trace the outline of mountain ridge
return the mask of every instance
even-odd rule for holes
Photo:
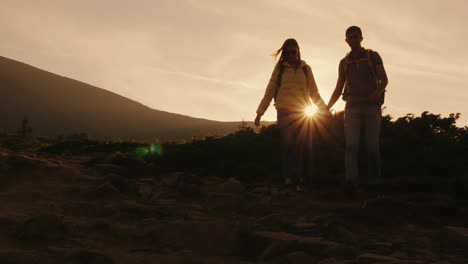
[[[135,138],[147,140],[157,138],[163,140],[189,139],[193,136],[203,136],[209,134],[223,135],[232,132],[237,129],[241,121],[237,122],[225,122],[193,117],[150,108],[144,104],[120,95],[114,92],[64,76],[40,69],[31,65],[8,58],[0,56],[0,118],[3,130],[9,132],[18,131],[21,121],[25,116],[30,120],[34,135],[51,137],[62,134],[87,133],[92,137],[99,139],[126,139]]]

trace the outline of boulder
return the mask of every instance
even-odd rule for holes
[[[89,251],[79,251],[69,254],[65,259],[64,264],[112,264],[115,262],[110,257],[101,253]]]
[[[35,216],[28,219],[23,223],[19,224],[16,229],[16,238],[24,242],[55,242],[60,241],[66,238],[69,232],[67,228],[63,222],[62,218],[56,215],[42,215],[38,216]]]
[[[155,228],[154,231],[160,242],[173,248],[177,248],[183,250],[191,250],[200,253],[204,253],[212,255],[224,255],[232,253],[233,251],[235,240],[235,228],[228,222],[219,220],[221,221],[209,221],[205,222],[193,221],[179,221],[162,224]]]
[[[179,181],[179,177],[184,173],[182,172],[176,172],[172,173],[166,174],[160,176],[159,178],[162,182],[165,185],[169,187],[176,187]]]
[[[357,236],[347,228],[343,226],[338,224],[334,224],[330,223],[325,227],[324,232],[325,237],[330,240],[342,243],[353,245],[357,245],[359,242],[359,240]]]
[[[468,228],[456,226],[445,226],[441,232],[441,240],[440,242],[442,247],[445,251],[452,252],[462,252],[466,255],[468,255]]]
[[[282,254],[290,253],[294,251],[303,251],[313,256],[319,256],[323,257],[333,255],[335,254],[338,244],[333,242],[324,240],[320,237],[306,237],[284,232],[255,232],[254,235],[257,239],[267,241],[268,246],[261,253],[259,258],[263,260],[267,260]]]
[[[146,200],[150,199],[153,193],[153,185],[150,183],[143,182],[139,182],[137,183],[138,189],[138,193],[141,199]]]
[[[283,263],[286,264],[311,264],[315,263],[315,259],[313,257],[306,253],[301,251],[297,251],[295,252],[289,253],[285,258]]]
[[[365,253],[358,256],[358,260],[357,263],[360,264],[365,264],[382,263],[380,264],[389,263],[393,263],[398,261],[398,259],[381,255],[374,254],[370,253]]]
[[[96,198],[100,198],[111,197],[119,194],[120,193],[118,189],[111,183],[109,182],[105,182],[97,187],[93,190],[88,193],[88,197],[92,199]]]

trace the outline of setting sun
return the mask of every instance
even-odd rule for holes
[[[311,105],[307,107],[306,107],[304,111],[307,116],[311,116],[314,115],[317,111],[317,109],[315,105]]]

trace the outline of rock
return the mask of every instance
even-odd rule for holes
[[[97,187],[95,190],[92,191],[87,195],[91,198],[101,198],[114,196],[118,194],[119,194],[119,190],[111,183],[109,182],[105,182]]]
[[[340,264],[343,262],[339,262],[334,258],[326,258],[328,259],[324,259],[316,263],[319,264]]]
[[[384,263],[393,263],[397,261],[399,261],[398,260],[394,258],[381,255],[374,254],[370,253],[366,253],[361,255],[360,256],[359,254],[357,263],[359,264],[363,264]]]
[[[227,183],[228,182],[236,184],[240,184],[240,181],[233,177],[231,177],[227,179]]]
[[[29,218],[23,223],[18,226],[16,232],[16,237],[20,240],[26,242],[53,242],[60,241],[66,238],[69,232],[67,228],[63,222],[61,218],[55,215],[43,215]]]
[[[240,194],[244,192],[245,190],[244,186],[237,180],[234,178],[229,178],[228,180],[222,183],[217,186],[214,192],[218,193],[229,194]]]
[[[247,202],[245,198],[241,195],[216,193],[206,195],[205,203],[205,207],[217,213],[224,213],[228,212],[230,213],[235,212],[239,212],[244,209]]]
[[[156,216],[158,216],[160,212],[152,207],[150,206],[138,203],[126,201],[127,202],[122,202],[118,204],[118,211],[122,214],[120,215],[125,215],[128,217],[136,219],[146,218]]]
[[[139,182],[137,183],[138,189],[138,193],[140,197],[144,200],[146,200],[150,199],[153,193],[153,186],[151,183]]]
[[[393,254],[395,250],[396,246],[392,243],[382,242],[378,242],[370,245],[369,244],[367,248],[373,249],[373,252],[382,255],[389,256]]]
[[[89,224],[88,229],[91,232],[98,232],[109,231],[110,229],[110,224],[104,221],[96,221],[94,222]]]
[[[236,237],[233,251],[234,255],[249,259],[256,260],[261,252],[269,245],[269,241],[255,234],[255,230],[253,225],[249,223],[243,223],[237,227],[236,233]]]
[[[291,224],[293,225],[291,226],[298,230],[308,230],[313,229],[318,227],[319,226],[315,223],[309,222],[310,223],[304,222],[301,222],[297,223]]]
[[[106,217],[110,217],[118,213],[118,210],[115,205],[109,204],[110,205],[100,206],[96,206],[92,208],[95,210],[91,210],[90,214],[89,215],[93,217],[99,217],[101,218]]]
[[[140,183],[144,183],[153,184],[154,182],[154,178],[150,177],[145,177],[147,178],[142,178],[138,179],[139,184]]]
[[[302,237],[294,234],[283,232],[255,232],[255,235],[262,238],[272,241],[281,241],[294,242],[298,242],[304,238]]]
[[[301,251],[297,251],[297,252],[290,253],[285,257],[284,264],[311,264],[315,263],[315,259],[306,253]]]
[[[248,202],[244,208],[243,206],[242,213],[243,213],[249,216],[264,216],[272,213],[271,204],[271,197],[264,197],[259,200]]]
[[[72,253],[66,257],[64,263],[67,264],[113,264],[114,262],[111,258],[103,254],[95,252],[89,251],[80,251]]]
[[[284,217],[279,214],[271,214],[262,217],[256,220],[255,223],[256,225],[264,228],[273,229],[279,229],[283,228],[286,224],[287,223],[284,218]]]
[[[325,237],[330,240],[342,243],[353,245],[357,245],[359,241],[358,237],[344,226],[330,223],[325,229],[324,232]]]
[[[303,250],[305,251],[311,255],[316,256],[320,256],[324,257],[328,256],[332,256],[336,255],[337,249],[340,249],[338,244],[334,242],[330,241],[328,241],[320,237],[303,237],[300,242],[301,247],[305,249]]]
[[[239,212],[245,209],[246,205],[248,204],[246,199],[243,194],[245,189],[240,182],[233,178],[226,180],[212,179],[208,180],[204,180],[204,183],[202,187],[203,195],[204,195],[206,208],[213,210],[217,212]]]
[[[339,244],[331,248],[332,255],[342,259],[354,259],[356,258],[358,254],[358,249],[354,246],[356,245],[343,244]]]
[[[211,178],[205,179],[203,181],[203,192],[208,195],[213,194],[233,195],[237,195],[242,194],[245,190],[244,186],[236,179],[234,178],[230,178],[226,180],[214,177],[209,177]]]
[[[146,164],[145,160],[139,157],[134,156],[126,154],[119,152],[112,154],[109,158],[109,162],[116,165],[126,167],[131,167],[142,166]]]
[[[163,183],[164,184],[169,187],[176,187],[179,181],[179,177],[184,173],[182,172],[175,172],[173,173],[162,175],[161,174],[160,179]]]
[[[257,187],[253,189],[252,192],[258,194],[270,194],[270,188],[268,187]]]
[[[92,152],[94,153],[90,153],[88,157],[84,162],[84,164],[92,165],[93,164],[101,163],[101,164],[106,162],[108,159],[108,153],[104,152]]]
[[[0,251],[0,263],[5,264],[25,264],[29,262],[30,261],[25,260],[25,258],[23,255],[23,254],[16,252],[8,252]]]
[[[264,259],[268,259],[275,256],[279,253],[287,253],[292,251],[290,250],[297,250],[299,249],[313,256],[326,256],[333,255],[336,251],[338,244],[333,242],[324,240],[319,237],[305,237],[289,233],[281,232],[255,232],[254,235],[261,239],[269,241],[269,246],[262,252],[260,256]]]
[[[396,261],[391,264],[423,264],[423,262],[419,260],[396,260]]]
[[[192,183],[185,182],[181,182],[177,188],[178,194],[185,197],[198,198],[202,197],[203,195],[202,189],[200,185]]]
[[[272,196],[273,197],[280,197],[281,195],[281,189],[277,187],[270,187],[270,193]]]
[[[102,173],[106,173],[105,172],[109,173],[113,173],[117,174],[121,173],[122,169],[121,167],[116,165],[104,163],[100,163],[102,164],[97,164],[93,166],[94,168]]]
[[[445,250],[450,252],[457,251],[461,251],[468,252],[468,228],[463,227],[451,226],[446,226],[442,229],[441,236],[441,245]],[[468,255],[466,252],[465,255]]]
[[[292,240],[277,240],[270,242],[270,243],[261,253],[258,257],[259,260],[270,260],[277,257],[288,253],[289,252],[294,251],[298,249],[298,241]]]
[[[10,231],[14,229],[17,224],[17,220],[15,218],[11,217],[0,217],[0,231]]]
[[[124,192],[124,193],[129,191],[128,181],[126,177],[124,176],[110,173],[106,175],[105,175],[104,179],[109,182],[117,188],[120,192]]]
[[[228,222],[219,220],[221,221],[209,221],[205,222],[193,221],[178,221],[160,225],[155,228],[154,231],[157,235],[159,241],[165,245],[170,245],[173,247],[188,250],[192,250],[198,253],[207,253],[211,255],[221,255],[230,254],[233,252],[235,240],[235,228]]]
[[[193,174],[191,174],[185,173],[187,174],[182,174],[179,178],[177,189],[178,194],[187,197],[195,198],[194,197],[198,198],[202,197],[203,192],[202,189],[202,182],[199,177]]]
[[[4,165],[0,166],[5,170],[11,171],[12,170],[19,171],[30,170],[45,169],[58,168],[59,166],[53,163],[46,159],[34,157],[23,154],[19,154],[15,152],[2,149],[0,152],[0,163]]]

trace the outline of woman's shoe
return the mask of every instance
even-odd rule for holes
[[[306,190],[304,186],[305,185],[299,184],[297,185],[296,186],[296,190],[299,192],[305,192]]]

